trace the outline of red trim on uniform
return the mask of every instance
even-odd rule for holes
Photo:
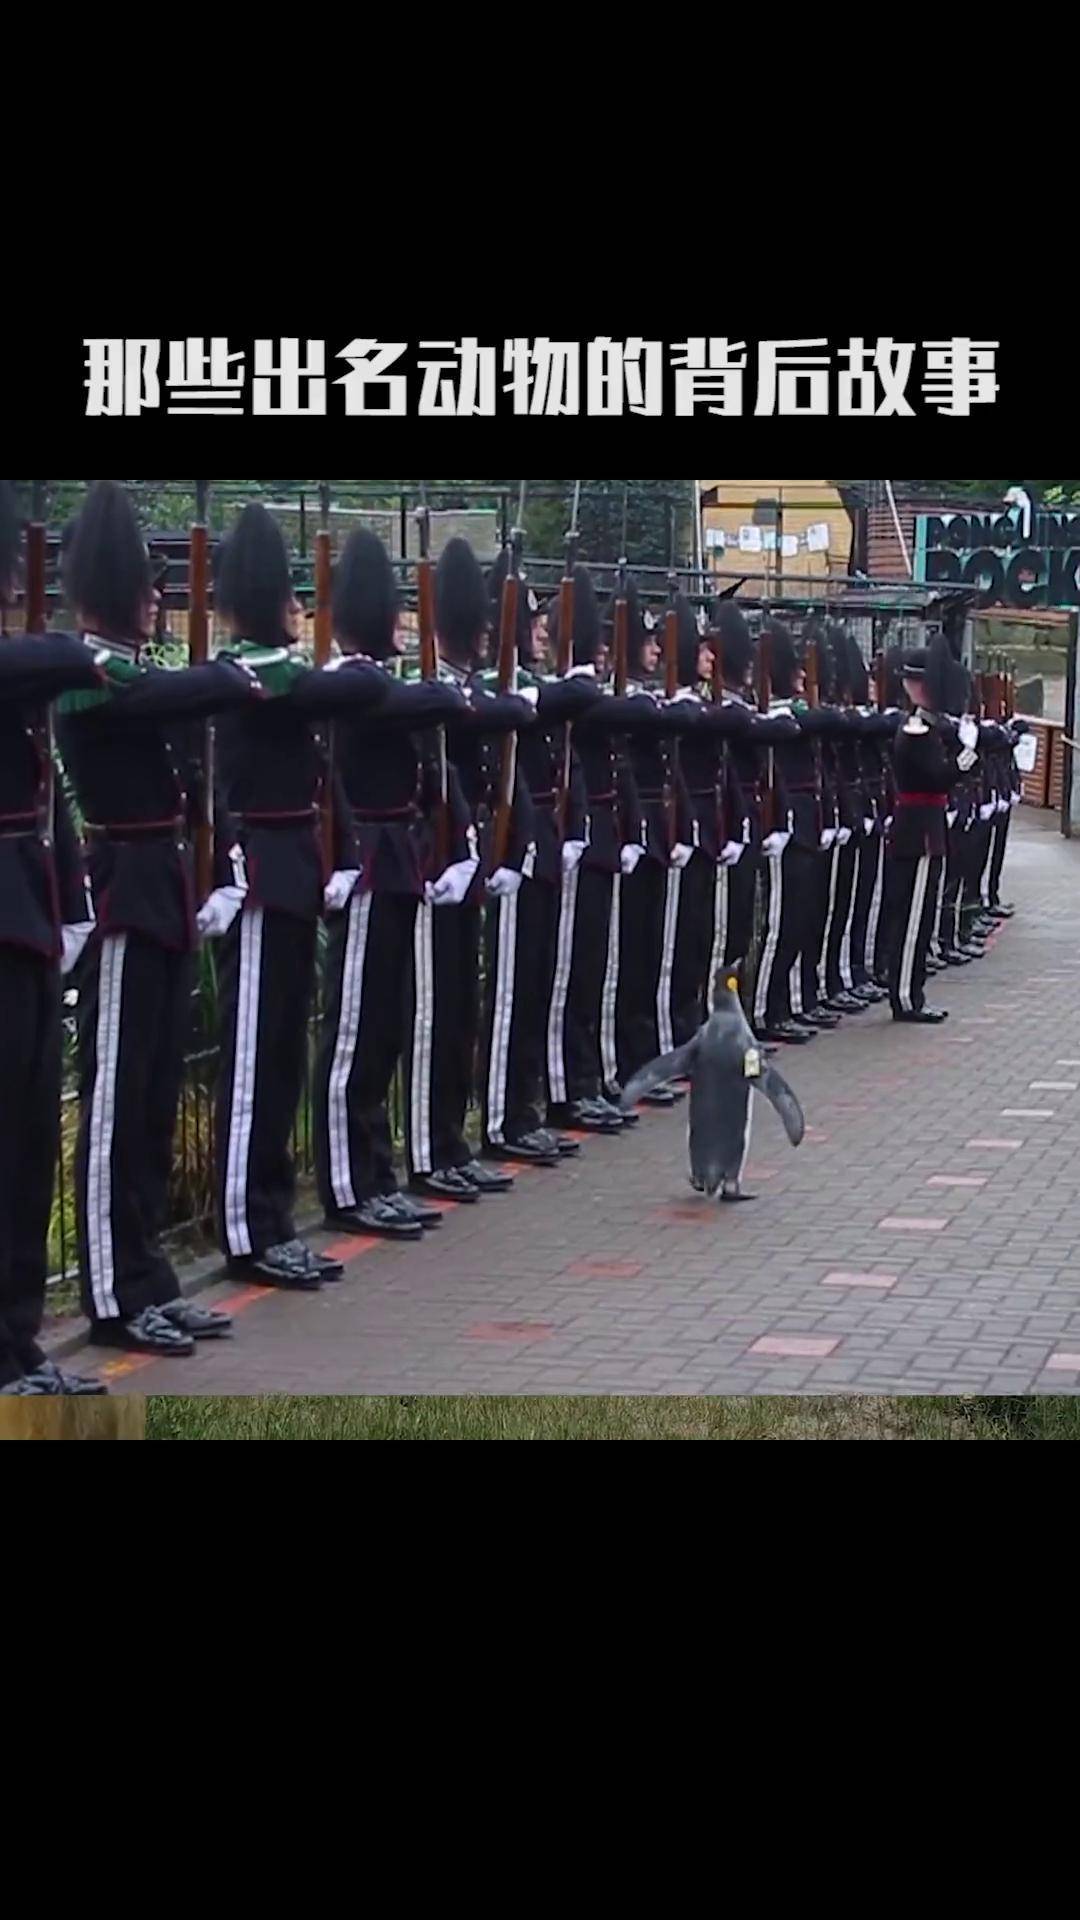
[[[895,797],[895,806],[903,808],[926,807],[939,807],[943,809],[947,809],[950,795],[946,794],[911,794],[898,792]]]

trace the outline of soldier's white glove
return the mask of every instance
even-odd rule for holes
[[[727,842],[720,854],[718,862],[720,867],[729,868],[737,865],[746,851],[746,845],[742,842]]]
[[[965,747],[958,757],[957,764],[961,772],[968,773],[976,763],[978,757],[976,752],[969,748]]]
[[[894,816],[889,816],[884,823],[884,831],[887,835],[894,826]]]
[[[1016,766],[1023,773],[1030,773],[1034,771],[1038,755],[1037,739],[1033,733],[1023,735],[1014,748],[1013,757]]]
[[[864,817],[863,822],[863,828],[864,834],[868,837],[874,833],[875,826],[875,822],[872,818]]]
[[[1007,797],[999,797],[996,804],[998,813],[1004,813],[1010,810],[1011,800]]]
[[[958,815],[958,810],[948,810],[946,813],[946,821],[948,828],[953,829],[957,823]]]
[[[645,849],[639,845],[633,844],[622,847],[620,857],[620,864],[623,875],[629,877],[633,875],[639,863],[645,857]]]
[[[769,858],[780,859],[792,839],[791,833],[787,831],[778,831],[768,836],[763,843],[763,850]]]
[[[452,865],[434,882],[428,882],[425,886],[425,902],[436,907],[462,904],[479,870],[479,859],[473,858]]]
[[[842,847],[847,845],[852,840],[852,829],[845,826],[838,829],[836,835],[837,843]]]
[[[486,892],[492,898],[514,897],[520,890],[524,877],[521,872],[500,867],[486,880]]]
[[[338,912],[343,910],[350,900],[362,876],[362,870],[338,870],[332,874],[324,890],[324,904],[328,912]]]
[[[219,938],[227,933],[243,907],[247,889],[236,886],[227,886],[213,891],[196,916],[196,924],[201,935],[205,938]]]
[[[980,805],[979,812],[980,821],[985,822],[989,821],[994,815],[996,811],[996,803],[992,801],[991,802]]]
[[[1020,806],[1023,801],[1023,795],[1020,793],[1011,793],[1009,800],[1009,805],[1010,809]]]
[[[583,841],[569,840],[562,845],[562,865],[565,873],[569,873],[575,870],[580,864],[587,850],[587,843]]]
[[[694,848],[680,843],[672,848],[670,856],[670,866],[674,869],[681,871],[688,865],[693,856]]]
[[[820,838],[820,846],[822,850],[830,850],[834,844],[837,838],[837,829],[833,828],[823,829]]]
[[[515,689],[516,697],[523,700],[535,710],[538,706],[540,692],[539,688],[532,686],[525,686]]]
[[[80,958],[95,928],[96,921],[91,920],[84,922],[65,925],[61,928],[62,946],[62,954],[60,964],[61,975],[65,976],[72,971]]]
[[[972,717],[966,716],[960,720],[958,732],[962,747],[969,750],[977,749],[979,742],[979,732],[978,725]]]

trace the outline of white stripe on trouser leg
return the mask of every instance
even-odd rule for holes
[[[95,1313],[100,1320],[120,1318],[120,1309],[116,1298],[112,1214],[112,1155],[122,1017],[124,965],[127,947],[126,933],[104,938],[100,956],[93,1092],[91,1098],[86,1185],[86,1231],[88,1272]]]
[[[979,896],[981,904],[985,907],[989,905],[989,877],[992,866],[993,856],[998,828],[999,815],[995,815],[990,832],[986,857],[979,881]]]
[[[878,931],[883,899],[883,889],[885,866],[885,842],[883,836],[879,836],[877,842],[878,853],[874,887],[868,917],[864,960],[869,971],[873,973],[875,968]]]
[[[547,1036],[547,1055],[550,1096],[553,1104],[564,1104],[567,1098],[567,1081],[565,1043],[566,1014],[573,952],[580,867],[576,866],[563,874],[560,898],[555,972],[549,1009]]]
[[[413,1173],[426,1174],[433,1172],[430,1124],[431,1100],[431,1068],[435,999],[433,948],[433,907],[422,901],[418,906],[414,930],[414,1006],[411,1059],[409,1116],[410,1126],[410,1156]]]
[[[862,848],[856,845],[851,874],[851,884],[848,911],[840,946],[839,967],[842,985],[850,992],[855,985],[852,964],[852,933],[857,900]]]
[[[900,968],[898,997],[901,1011],[912,1012],[912,978],[919,933],[928,885],[931,860],[930,855],[925,854],[920,857],[915,875]]]
[[[228,1251],[235,1256],[251,1255],[253,1248],[247,1211],[247,1191],[256,1084],[264,909],[256,908],[242,913],[240,921],[238,979],[233,1072],[227,1145],[224,1217]]]
[[[930,949],[935,958],[941,958],[941,932],[948,867],[947,857],[942,862],[942,868],[938,891]]]
[[[609,921],[607,956],[601,1003],[600,1038],[601,1064],[605,1085],[612,1086],[618,1083],[618,1067],[616,1033],[617,996],[619,973],[621,874],[614,874]]]
[[[656,1000],[657,1029],[660,1055],[672,1052],[674,1043],[672,1013],[673,972],[682,876],[681,869],[669,868],[667,873],[660,972]]]
[[[753,1118],[754,1100],[752,1091],[747,1091],[747,1112],[744,1132],[743,1149],[738,1172],[738,1181],[741,1182],[744,1175],[750,1148]]]
[[[839,874],[839,862],[840,846],[834,842],[830,858],[830,866],[828,908],[818,961],[817,974],[819,993],[824,1000],[828,994],[828,950],[835,916]]]
[[[498,937],[498,956],[487,1089],[487,1132],[489,1140],[496,1144],[503,1144],[510,1045],[514,1006],[518,894],[502,896],[499,901]]]
[[[357,1203],[351,1172],[348,1099],[349,1082],[355,1060],[362,1017],[364,977],[369,924],[374,896],[369,893],[360,898],[354,897],[350,906],[342,969],[340,1009],[327,1097],[327,1116],[331,1189],[337,1206],[344,1211],[355,1207]]]
[[[782,909],[782,859],[769,859],[766,870],[769,894],[768,929],[759,969],[754,1002],[755,1020],[760,1027],[765,1019],[771,978],[779,944]]]
[[[717,976],[725,961],[729,918],[729,868],[718,866],[714,891],[714,929],[708,980],[708,1009],[711,1014],[715,1009]]]
[[[789,972],[788,987],[790,1005],[792,1013],[801,1015],[804,1010],[802,991],[802,970],[801,955],[797,955]]]

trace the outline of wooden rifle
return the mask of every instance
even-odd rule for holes
[[[507,568],[501,595],[498,667],[498,689],[500,696],[516,692],[518,659],[517,632],[521,585],[520,561],[524,540],[523,524],[527,483],[522,483],[518,523],[511,534],[507,550]],[[495,871],[504,866],[510,849],[517,757],[517,732],[511,729],[504,737],[501,752],[492,847],[492,864]]]
[[[672,572],[669,576],[669,605],[665,619],[664,657],[665,671],[665,696],[668,702],[674,701],[679,691],[677,576]],[[678,843],[678,797],[679,745],[677,736],[672,735],[670,740],[665,767],[664,808],[669,850]]]
[[[33,481],[31,515],[26,530],[25,632],[42,636],[47,630],[46,560],[47,546],[46,511],[46,482]],[[55,787],[56,777],[52,709],[48,707],[43,710],[39,735],[43,774],[41,796],[42,814],[48,834],[55,846]]]
[[[755,680],[755,687],[759,712],[766,717],[770,714],[772,702],[772,640],[766,632],[762,632],[758,640]],[[768,837],[778,830],[778,807],[776,785],[775,750],[771,745],[766,752],[766,774],[762,802],[762,823],[763,837]]]
[[[331,658],[333,634],[333,556],[330,518],[331,508],[330,482],[324,481],[320,483],[320,524],[315,541],[315,600],[314,661],[316,668],[326,668]],[[325,725],[326,764],[321,803],[321,835],[325,868],[330,873],[334,864],[333,782],[334,778],[334,724],[331,718]]]
[[[419,542],[417,569],[418,618],[421,677],[426,681],[437,681],[439,677],[439,656],[435,616],[435,571],[430,549],[430,511],[422,493],[422,502],[416,514]],[[437,791],[434,810],[434,841],[437,872],[442,873],[449,864],[451,843],[446,728],[441,725],[436,728],[437,754]]]
[[[566,566],[559,593],[559,622],[556,670],[559,678],[566,678],[573,665],[575,594],[574,575],[577,561],[578,523],[581,483],[578,479],[575,488],[571,526],[566,538]],[[572,728],[568,721],[564,727],[563,749],[557,800],[557,821],[560,838],[564,841],[567,835],[572,769]]]
[[[195,519],[190,529],[188,650],[190,666],[207,665],[209,654],[208,584],[209,580],[208,542],[208,481],[196,480],[196,500]],[[215,812],[214,735],[212,721],[206,721],[203,738],[203,795],[202,816],[195,831],[196,898],[201,905],[213,889],[214,867],[213,837]]]

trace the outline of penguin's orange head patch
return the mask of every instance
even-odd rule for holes
[[[734,976],[728,976],[726,983],[728,990],[732,992],[737,992],[739,985],[738,979]]]

